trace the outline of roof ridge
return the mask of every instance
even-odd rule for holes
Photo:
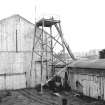
[[[15,17],[20,17],[21,18],[27,22],[33,25],[35,24],[26,19],[22,16],[18,14],[13,14],[15,15],[12,15],[8,17],[1,19],[0,18],[0,22],[5,21],[3,20],[9,19]]]

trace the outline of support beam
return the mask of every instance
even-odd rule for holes
[[[61,39],[67,50],[69,54],[73,60],[76,60],[74,56],[69,47],[69,46],[64,39],[63,36],[61,29],[60,22],[59,24],[59,28],[57,24],[55,24],[55,26],[60,35]]]

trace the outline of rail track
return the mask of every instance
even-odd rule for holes
[[[52,96],[48,95],[45,95],[41,94],[43,95],[36,93],[38,92],[28,89],[21,89],[23,90],[19,90],[19,94],[20,93],[29,99],[42,104],[45,105],[59,105],[59,103],[56,98],[55,100]]]

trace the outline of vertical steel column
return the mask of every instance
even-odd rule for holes
[[[46,52],[45,50],[46,54],[46,79],[48,79],[48,57],[47,59],[48,55],[47,52],[48,54],[47,50],[47,46],[48,42],[47,37],[47,33],[46,35],[46,43],[45,41],[46,45]]]
[[[54,74],[54,70],[53,61],[53,41],[51,36],[51,57],[52,69],[51,67],[52,72],[51,76],[55,75]],[[50,28],[50,34],[52,37],[52,25]]]
[[[42,82],[43,78],[43,41],[44,29],[44,21],[43,19],[42,26],[42,30],[41,43],[41,94],[43,91],[43,80]]]

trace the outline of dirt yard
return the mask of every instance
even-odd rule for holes
[[[4,91],[0,92],[0,105],[45,105],[45,104],[37,102],[38,101],[32,100],[28,97],[24,97],[26,96],[22,94],[17,90],[18,91],[11,91],[7,92],[9,91]],[[94,99],[92,99],[88,97],[83,97],[77,96],[71,92],[70,92],[68,97],[68,94],[69,93],[64,93],[67,94],[66,98],[69,100],[69,105],[105,105],[105,103],[103,102],[98,101]],[[48,95],[51,95],[51,96],[53,100],[53,97],[55,97],[53,94],[52,96],[50,92],[50,94],[47,92],[46,93],[42,93],[44,94],[40,97],[48,98],[49,97]],[[34,89],[32,89],[28,90],[35,94],[36,90]],[[59,100],[59,97],[56,99]],[[59,105],[60,105],[59,101],[58,104]],[[51,104],[54,105],[56,104]],[[62,92],[61,94],[63,94]],[[46,105],[48,105],[47,103]],[[49,105],[51,105],[50,103]]]
[[[24,96],[18,92],[16,91],[12,91],[11,90],[10,95],[2,97],[1,100],[0,105],[44,105],[37,102],[31,100]],[[3,95],[4,95],[4,94],[3,93]]]

